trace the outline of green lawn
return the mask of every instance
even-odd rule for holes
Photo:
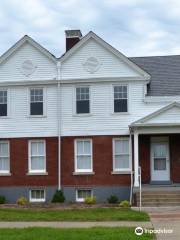
[[[42,228],[36,228],[14,229],[0,229],[0,239],[3,240],[38,240],[92,240],[134,240],[138,239],[145,240],[150,240],[154,239],[152,235],[148,234],[144,234],[140,236],[136,236],[134,232],[134,228],[127,228],[123,227],[125,228],[100,228],[78,229],[64,229]]]
[[[0,221],[122,221],[149,221],[149,217],[148,214],[129,209],[113,208],[91,208],[93,209],[87,208],[89,209],[75,209],[69,210],[71,209],[61,210],[51,210],[45,209],[41,210],[35,209],[0,209]]]

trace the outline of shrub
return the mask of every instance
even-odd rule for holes
[[[117,196],[113,195],[112,195],[107,199],[108,203],[115,204],[119,202],[119,200]]]
[[[23,196],[22,196],[18,198],[16,202],[17,204],[23,206],[28,204],[28,202],[27,198],[26,198]]]
[[[0,196],[0,204],[4,204],[6,201],[5,197],[1,195]]]
[[[54,203],[63,203],[65,200],[65,198],[62,190],[57,190],[54,195],[51,202]]]
[[[91,205],[96,204],[96,197],[94,196],[90,197],[86,197],[85,199],[85,203]]]
[[[125,200],[124,200],[122,201],[121,201],[119,205],[120,207],[129,208],[130,206],[130,205],[129,201]]]

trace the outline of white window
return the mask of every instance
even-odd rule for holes
[[[114,111],[115,113],[122,112],[128,112],[128,94],[127,85],[121,85],[117,86],[114,86]]]
[[[30,202],[45,202],[45,190],[43,189],[34,189],[30,190]]]
[[[86,114],[90,113],[90,91],[89,87],[77,87],[76,90],[76,114]]]
[[[92,140],[84,139],[82,140],[75,140],[75,172],[92,172]]]
[[[113,142],[113,171],[129,171],[131,167],[130,164],[129,144],[129,138],[122,138],[120,139],[114,139]]]
[[[34,89],[30,89],[30,115],[35,116],[40,116],[44,114],[44,108],[43,103],[44,99],[43,92],[43,88],[32,88]]]
[[[0,117],[7,116],[8,112],[7,105],[8,100],[8,96],[6,95],[8,95],[7,90],[0,90]]]
[[[41,173],[46,172],[46,156],[45,141],[43,140],[30,140],[29,143],[29,172],[32,173]]]
[[[92,197],[93,196],[92,191],[91,189],[77,189],[76,192],[76,201],[79,202],[84,202],[87,197]]]
[[[0,141],[0,173],[9,173],[10,171],[10,164],[9,149],[9,142],[7,141]]]

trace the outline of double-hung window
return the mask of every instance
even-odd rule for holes
[[[129,171],[131,168],[130,162],[129,145],[129,138],[123,138],[119,139],[113,139],[113,171]]]
[[[77,139],[79,140],[75,140],[75,172],[92,172],[92,140],[87,140],[85,139],[81,140]]]
[[[9,173],[10,171],[10,163],[9,148],[9,142],[7,141],[0,141],[0,173]]]
[[[30,140],[29,143],[29,172],[32,173],[45,173],[46,171],[46,152],[45,141],[43,140]]]
[[[32,88],[34,89],[30,89],[30,115],[35,116],[42,116],[44,113],[43,100],[44,102],[43,89],[44,88]]]
[[[77,87],[76,90],[76,114],[86,114],[90,113],[90,91],[89,87]]]
[[[0,90],[0,117],[3,116],[7,116],[7,90]]]
[[[119,86],[115,86],[113,87],[114,95],[114,111],[115,113],[122,112],[128,112],[128,95],[127,91],[128,93],[127,85],[117,85]]]

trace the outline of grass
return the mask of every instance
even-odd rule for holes
[[[150,240],[154,239],[153,235],[148,234],[144,234],[140,236],[136,236],[134,232],[134,228],[129,228],[125,227],[119,228],[102,228],[98,227],[100,228],[77,229],[73,228],[74,229],[64,229],[42,228],[36,228],[14,229],[0,229],[0,239],[3,240],[38,240],[73,240],[134,240],[138,239],[145,240]]]
[[[149,217],[147,213],[143,212],[139,212],[134,210],[129,209],[115,208],[91,208],[93,209],[87,208],[89,209],[72,209],[56,210],[52,210],[42,209],[44,210],[36,209],[0,209],[0,221],[149,221]]]

